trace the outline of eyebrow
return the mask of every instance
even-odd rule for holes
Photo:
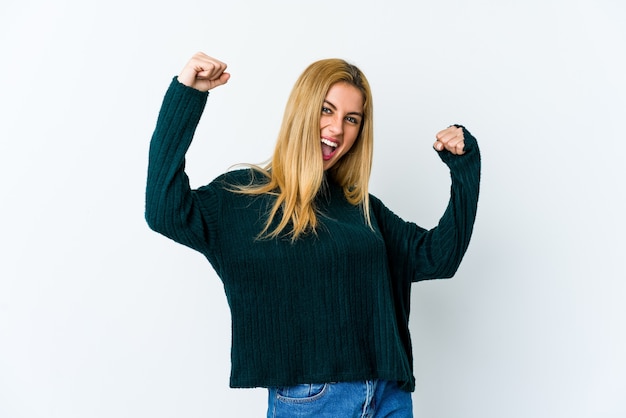
[[[325,99],[324,98],[324,103],[330,106],[335,110],[337,109],[335,105],[329,101]],[[363,117],[363,114],[360,112],[348,112],[347,115],[354,115],[358,116]]]

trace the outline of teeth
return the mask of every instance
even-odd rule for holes
[[[325,139],[326,138],[321,138],[321,142],[328,146],[335,148],[339,145],[338,144],[329,140]]]

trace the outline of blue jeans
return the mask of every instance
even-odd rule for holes
[[[268,407],[267,418],[297,418],[312,417],[321,418],[325,417],[332,418],[413,418],[411,393],[401,390],[395,382],[372,380],[361,382],[347,382],[316,384],[306,384],[283,388],[269,388]]]

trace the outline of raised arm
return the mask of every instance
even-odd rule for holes
[[[455,125],[438,133],[434,147],[450,169],[452,183],[449,203],[437,226],[429,231],[411,222],[406,222],[390,211],[377,199],[372,199],[372,207],[386,244],[390,266],[394,275],[412,281],[451,277],[455,274],[468,247],[470,240],[476,215],[479,190],[481,162],[479,149],[476,140],[465,128]]]
[[[211,242],[211,216],[206,216],[210,212],[198,197],[197,192],[191,190],[185,170],[185,156],[205,106],[209,90],[227,82],[230,76],[225,70],[226,64],[199,52],[191,58],[178,76],[171,83],[164,98],[150,146],[146,196],[145,218],[152,229],[178,242],[203,252]]]

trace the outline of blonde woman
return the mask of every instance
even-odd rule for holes
[[[314,62],[299,77],[288,100],[273,157],[266,167],[253,166],[227,172],[203,187],[192,191],[184,169],[184,160],[211,89],[226,84],[230,78],[225,63],[202,53],[195,54],[168,87],[151,142],[146,200],[146,220],[152,229],[205,255],[224,284],[232,318],[231,387],[268,387],[268,417],[412,417],[411,393],[415,385],[408,322],[411,284],[420,280],[453,277],[468,247],[476,214],[480,175],[480,153],[475,139],[463,126],[454,125],[437,133],[434,147],[452,174],[451,200],[437,227],[427,230],[397,217],[368,191],[373,149],[373,122],[372,95],[367,79],[357,67],[337,58]]]

